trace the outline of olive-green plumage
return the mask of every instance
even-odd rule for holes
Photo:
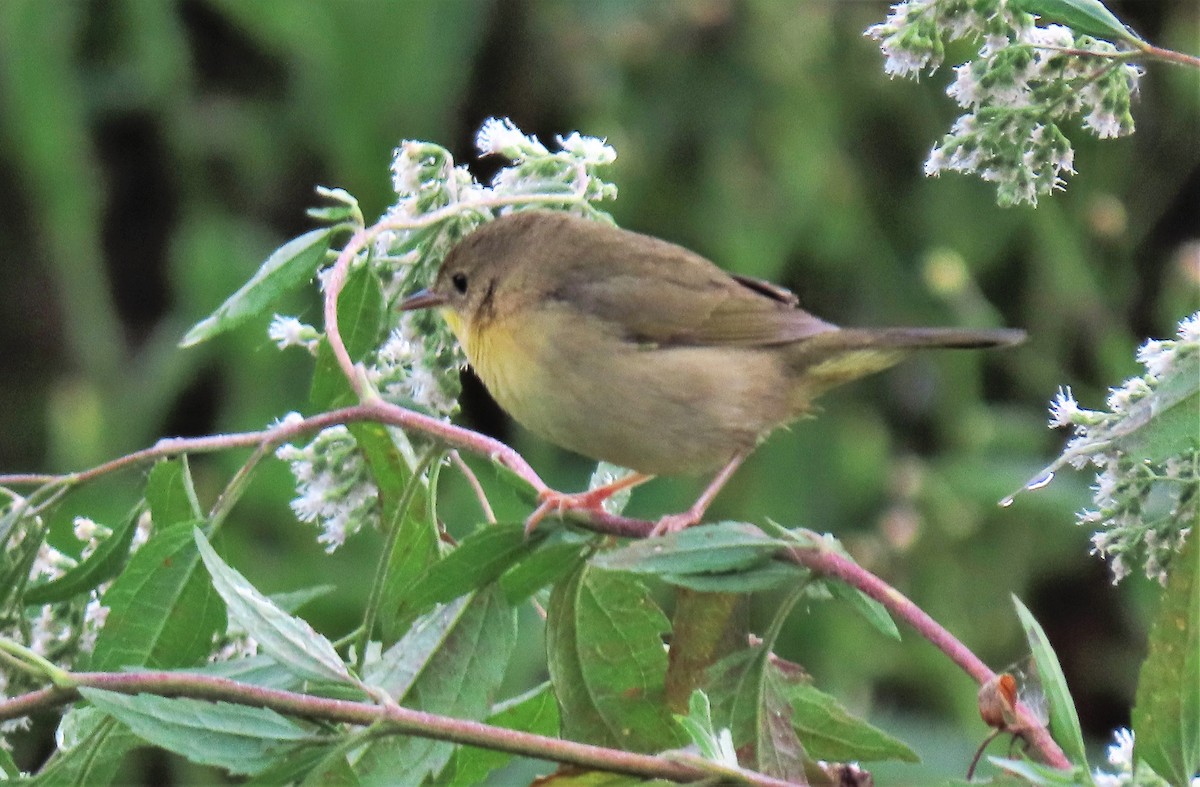
[[[764,435],[806,413],[814,398],[830,388],[890,366],[917,348],[980,348],[1018,343],[1021,331],[938,328],[841,329],[798,308],[793,294],[772,284],[726,273],[699,255],[665,241],[559,212],[528,211],[497,218],[466,237],[447,256],[431,288],[408,299],[401,308],[442,307],[472,366],[500,406],[531,431],[564,448],[652,475],[692,474],[712,471],[753,448]]]

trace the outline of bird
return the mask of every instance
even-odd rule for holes
[[[713,474],[710,483],[688,510],[659,518],[650,535],[670,534],[700,521],[710,503],[748,454],[773,431],[811,412],[814,400],[829,389],[892,366],[916,350],[935,348],[977,349],[1013,345],[1025,339],[1022,330],[910,327],[845,329],[802,310],[794,293],[771,282],[727,272],[704,257],[673,243],[563,211],[531,209],[501,215],[466,235],[446,255],[431,285],[401,301],[399,310],[439,308],[477,375],[502,409],[534,434],[569,451],[630,469],[630,475],[581,494],[545,490],[525,524],[527,533],[550,512],[596,511],[609,496],[658,476]]]

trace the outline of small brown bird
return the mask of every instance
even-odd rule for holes
[[[440,307],[472,366],[496,401],[521,424],[550,442],[583,455],[630,468],[636,472],[608,486],[575,495],[547,493],[526,524],[529,530],[550,510],[593,509],[613,493],[656,476],[718,473],[690,510],[660,519],[655,533],[675,531],[699,521],[710,501],[744,458],[769,432],[805,414],[817,396],[836,386],[894,365],[913,350],[925,348],[985,348],[1019,343],[1023,331],[943,328],[840,328],[801,310],[793,293],[768,282],[727,273],[704,258],[676,244],[561,212],[533,210],[502,216],[476,230],[451,249],[431,287],[405,299],[400,309]]]

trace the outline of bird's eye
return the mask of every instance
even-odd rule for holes
[[[451,281],[455,289],[461,294],[465,294],[468,286],[468,281],[466,275],[462,273],[452,274]]]

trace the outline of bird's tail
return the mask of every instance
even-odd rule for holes
[[[1016,345],[1024,340],[1025,332],[1015,329],[906,328],[869,329],[850,328],[828,331],[795,343],[789,358],[794,375],[793,396],[797,410],[806,409],[813,398],[834,387],[893,366],[913,351],[924,349],[983,349]]]

